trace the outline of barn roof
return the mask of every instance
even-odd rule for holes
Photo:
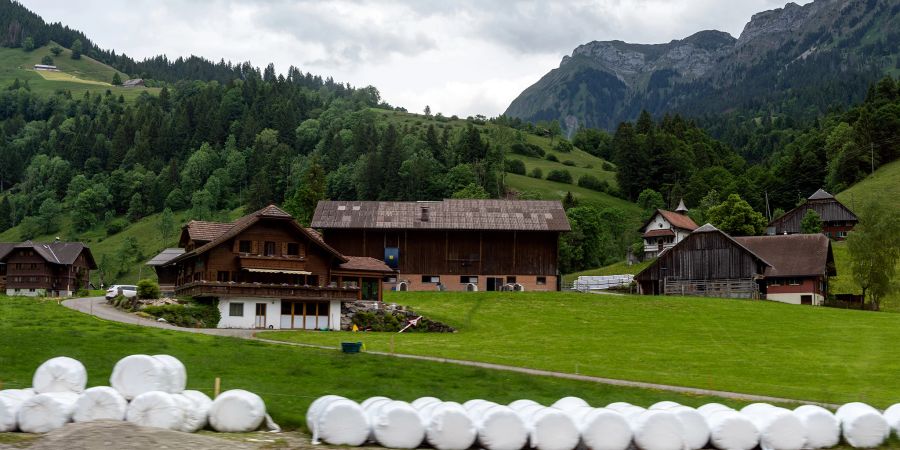
[[[781,225],[786,227],[790,230],[799,231],[800,223],[807,210],[812,209],[819,215],[821,221],[826,222],[858,222],[858,217],[848,208],[839,201],[832,194],[820,189],[813,194],[802,204],[792,209],[783,215],[772,220],[769,224],[769,226]]]
[[[16,245],[16,243],[8,243],[0,242],[0,261],[2,261],[8,253],[12,251],[13,247],[14,249]]]
[[[310,226],[316,228],[373,229],[428,229],[554,231],[567,231],[571,229],[562,204],[558,201],[496,200],[471,200],[452,199],[440,201],[416,202],[337,201],[319,201]]]
[[[347,256],[348,261],[339,265],[339,270],[354,271],[365,271],[370,272],[372,271],[388,273],[393,273],[394,271],[382,261],[371,257]]]
[[[32,249],[35,253],[46,261],[54,264],[69,265],[74,263],[82,252],[87,252],[88,264],[93,270],[97,267],[95,261],[89,248],[82,243],[78,242],[65,242],[59,241],[51,243],[36,243],[29,240],[21,243],[0,243],[0,259],[4,258],[14,249]]]
[[[761,236],[735,237],[735,240],[773,264],[765,270],[765,277],[788,277],[815,276],[827,273],[831,276],[836,275],[830,241],[825,235],[821,234],[804,234]]]
[[[639,230],[645,229],[653,220],[658,215],[662,215],[665,220],[670,223],[673,227],[689,231],[693,231],[699,227],[690,217],[685,214],[669,211],[661,209],[657,209],[655,214],[648,219]],[[683,202],[679,206],[679,208],[684,207]]]

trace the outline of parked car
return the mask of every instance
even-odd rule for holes
[[[122,295],[128,298],[132,298],[137,296],[137,287],[134,285],[112,285],[106,292],[105,299],[110,299],[114,298],[119,295]]]

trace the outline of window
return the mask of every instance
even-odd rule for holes
[[[794,285],[799,285],[801,284],[801,280],[796,278],[791,278],[793,279],[789,279],[789,284],[793,286]]]
[[[300,252],[299,247],[300,247],[298,243],[288,243],[287,246],[287,255],[290,256],[299,256]]]
[[[847,232],[845,231],[838,231],[837,233],[837,237],[842,238],[846,238],[847,236]]]
[[[275,256],[275,242],[271,241],[265,241],[264,248],[264,255],[267,256]]]
[[[438,283],[440,282],[440,278],[439,276],[427,275],[423,275],[421,279],[423,283]]]
[[[244,303],[237,302],[239,303],[229,303],[229,316],[234,317],[243,317],[244,313]]]
[[[231,281],[230,276],[230,272],[228,271],[218,271],[217,276],[217,281],[220,282],[227,282]]]
[[[516,283],[516,277],[514,276],[507,276],[506,279],[506,283],[508,284],[512,284]]]
[[[239,241],[239,252],[242,253],[250,253],[251,251],[251,241],[247,240],[243,240]]]
[[[306,284],[310,286],[318,286],[318,276],[316,275],[308,275],[306,278]]]
[[[460,283],[466,284],[469,283],[477,284],[478,282],[478,277],[476,276],[461,276],[460,279]]]
[[[536,277],[536,284],[539,285],[546,285],[546,277],[542,276],[538,276],[540,277]]]

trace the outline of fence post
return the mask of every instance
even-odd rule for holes
[[[215,399],[220,394],[221,386],[221,381],[220,377],[216,377],[215,379],[214,386],[214,392],[213,399]]]

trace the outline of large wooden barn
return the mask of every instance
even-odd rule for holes
[[[767,229],[769,234],[781,235],[786,234],[797,234],[802,232],[801,223],[808,210],[813,210],[818,214],[822,222],[823,232],[827,237],[837,240],[844,240],[848,234],[859,221],[855,214],[832,195],[820,188],[802,204],[770,222]]]
[[[269,206],[230,223],[192,221],[183,227],[179,248],[165,250],[151,260],[163,285],[171,285],[175,295],[217,300],[221,316],[219,328],[339,329],[342,301],[369,300],[382,300],[381,279],[394,271],[379,260],[365,257],[347,256],[325,243],[316,231],[301,226],[286,212],[274,206]]]
[[[77,291],[88,287],[90,278],[90,270],[98,268],[90,250],[83,243],[69,242],[38,243],[28,241],[20,243],[0,243],[0,292],[4,292],[8,295],[35,296],[51,296],[60,297],[74,295]]]
[[[828,277],[837,275],[830,239],[822,234],[795,234],[789,235],[734,237],[736,241],[771,264],[764,271],[764,277],[760,284],[761,295],[765,299],[795,304],[821,305],[828,296]]]
[[[399,272],[394,276],[384,278],[385,288],[403,290],[494,291],[508,289],[546,291],[558,289],[558,242],[560,233],[571,230],[562,203],[555,201],[473,200],[444,200],[424,202],[324,201],[317,205],[311,226],[322,231],[326,242],[342,253],[366,256],[384,261]]]

